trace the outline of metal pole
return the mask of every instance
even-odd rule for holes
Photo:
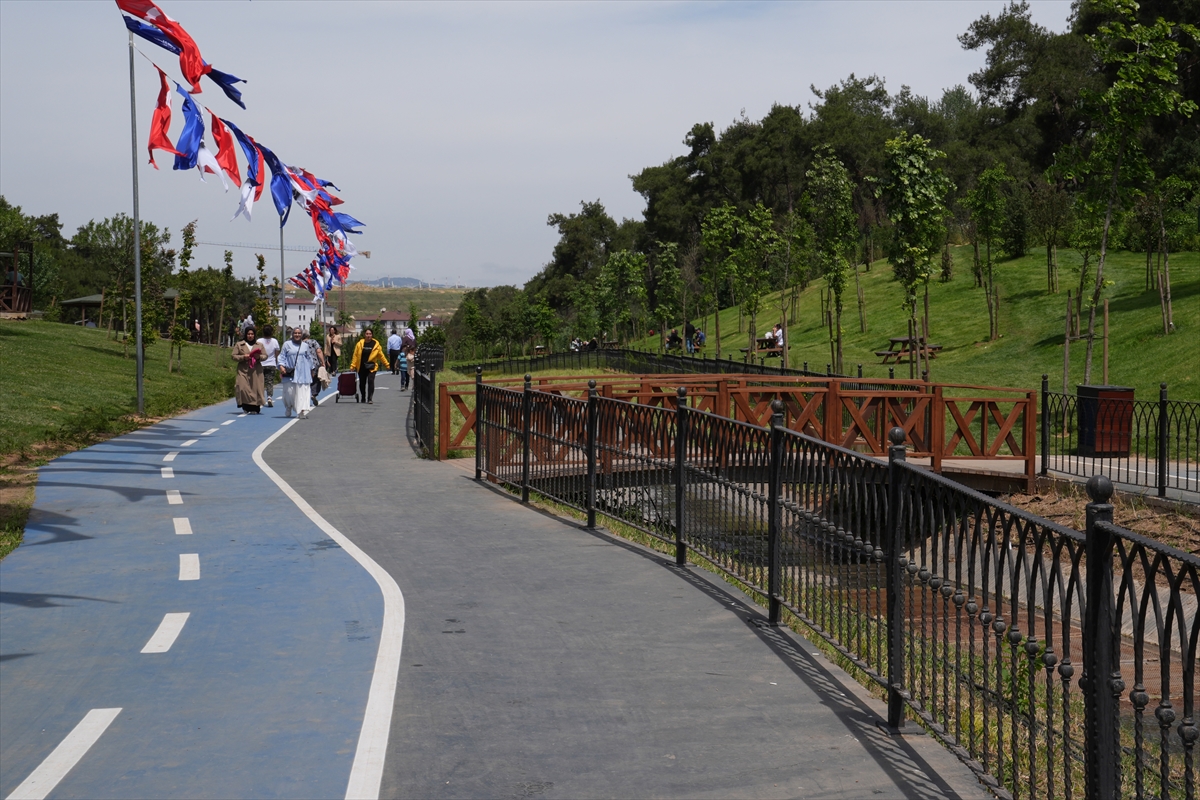
[[[522,407],[523,426],[522,433],[522,451],[521,502],[528,503],[529,499],[530,451],[531,411],[531,375],[527,372],[524,377],[524,387]]]
[[[588,393],[586,427],[587,467],[587,476],[585,506],[587,515],[587,525],[590,529],[595,527],[596,515],[595,505],[596,489],[596,451],[598,408],[598,394],[595,380],[591,378],[588,382]]]
[[[687,414],[687,387],[677,388],[675,460],[676,477],[675,516],[675,554],[677,566],[685,566],[687,558],[684,534],[686,494],[686,452],[688,419]]]
[[[889,463],[887,515],[888,525],[888,542],[886,583],[888,658],[887,671],[888,695],[888,727],[897,732],[904,726],[904,701],[903,692],[904,670],[904,598],[902,584],[906,561],[901,511],[900,470],[898,464],[906,461],[905,434],[903,428],[895,427],[889,431]]]
[[[1050,426],[1049,407],[1048,374],[1044,373],[1042,377],[1041,392],[1041,466],[1040,473],[1043,477],[1048,475]]]
[[[285,304],[284,290],[286,278],[285,277],[284,252],[284,217],[280,214],[280,274],[279,291],[280,313],[280,328],[286,328]]]
[[[140,248],[140,223],[137,132],[136,113],[136,96],[134,70],[134,43],[132,30],[129,34],[130,89],[131,105],[131,141],[132,163],[134,259],[135,319],[136,400],[138,416],[144,415],[144,362],[142,320],[141,267]]]
[[[1165,382],[1160,384],[1158,431],[1157,480],[1158,490],[1158,497],[1167,497],[1168,468],[1168,451],[1169,413],[1167,384]]]
[[[768,503],[768,588],[769,624],[778,626],[781,620],[782,595],[781,523],[782,467],[784,456],[784,403],[778,399],[771,402],[772,413],[770,424],[770,449]]]
[[[475,420],[474,424],[475,434],[475,480],[480,481],[482,477],[482,462],[484,427],[483,401],[482,366],[476,366],[476,387]]]
[[[1118,731],[1120,698],[1125,686],[1120,673],[1118,638],[1113,593],[1113,538],[1110,532],[1096,523],[1113,523],[1113,507],[1109,502],[1113,492],[1112,482],[1104,475],[1094,475],[1085,486],[1091,502],[1086,506],[1086,554],[1087,562],[1086,609],[1082,630],[1083,672],[1080,687],[1084,694],[1085,732],[1085,796],[1091,800],[1098,800],[1118,797],[1118,773],[1121,750]]]

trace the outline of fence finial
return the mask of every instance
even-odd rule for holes
[[[889,442],[894,446],[901,446],[905,443],[906,435],[904,429],[898,425],[889,430],[888,435]]]
[[[1111,480],[1104,475],[1100,474],[1095,474],[1086,483],[1086,492],[1093,503],[1098,503],[1107,504],[1111,499],[1114,492],[1114,488]]]

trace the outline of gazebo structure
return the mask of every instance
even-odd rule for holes
[[[34,263],[32,242],[17,243],[13,252],[0,252],[0,262],[3,266],[2,279],[0,283],[0,318],[11,318],[22,319],[27,317],[32,310],[32,291]]]

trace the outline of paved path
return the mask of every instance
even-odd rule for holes
[[[251,460],[252,450],[285,423],[278,412],[243,418],[230,401],[55,460],[42,470],[24,544],[0,564],[0,795],[7,798],[93,709],[121,710],[53,791],[52,797],[341,797],[345,793],[374,667],[382,614],[381,592],[368,574],[296,508]],[[143,652],[168,614],[189,614],[174,641],[160,640],[159,652]],[[178,491],[178,504],[169,503],[168,491]]]
[[[408,395],[397,392],[399,380],[382,375],[373,406],[329,402],[262,448],[284,425],[279,416],[239,417],[228,403],[56,460],[43,471],[26,543],[0,565],[0,796],[39,796],[29,781],[71,756],[49,797],[337,797],[355,795],[393,797],[986,797],[966,768],[927,736],[886,737],[875,725],[883,707],[803,641],[764,625],[761,610],[698,568],[679,569],[653,553],[520,505],[508,496],[474,482],[461,464],[417,460],[404,435]],[[171,641],[167,614],[189,614]],[[367,746],[389,730],[386,754]],[[192,534],[180,533],[175,519],[187,519]],[[178,489],[180,505],[169,504],[167,490]]]

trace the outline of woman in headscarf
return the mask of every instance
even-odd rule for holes
[[[375,340],[371,328],[366,328],[361,339],[356,343],[350,370],[358,373],[359,392],[360,400],[369,404],[373,403],[374,383],[376,370],[381,367],[385,370],[389,369],[389,362],[379,342]]]
[[[247,413],[258,414],[263,403],[264,389],[264,378],[262,361],[263,353],[262,348],[256,344],[256,331],[254,327],[248,326],[243,329],[243,338],[236,343],[232,352],[232,357],[237,363],[237,374],[235,382],[235,396],[238,407]]]
[[[311,385],[315,364],[311,348],[303,339],[303,330],[298,326],[292,330],[292,338],[283,345],[279,358],[279,366],[283,377],[282,390],[286,417],[291,417],[294,411],[302,419],[307,418],[308,412],[312,406],[311,395]]]

